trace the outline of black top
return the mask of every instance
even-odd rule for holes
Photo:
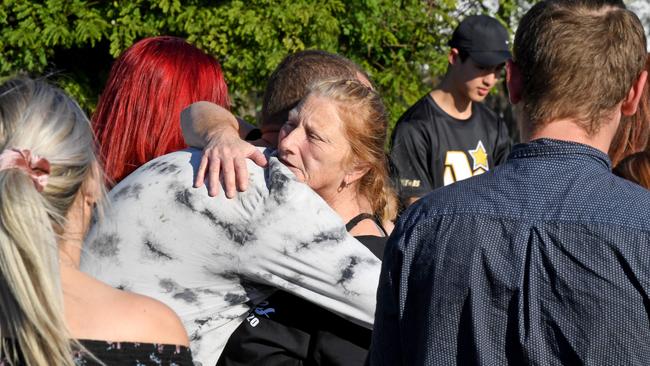
[[[438,106],[428,93],[404,113],[397,123],[392,136],[391,161],[395,182],[401,198],[420,197],[432,190],[485,172],[506,160],[511,145],[506,124],[493,112],[481,103],[472,103],[472,114],[469,119],[461,120],[451,117]]]
[[[190,349],[186,347],[166,344],[139,343],[127,342],[111,342],[95,340],[78,340],[84,347],[98,359],[108,366],[160,366],[193,366],[192,358]],[[92,366],[101,364],[94,361],[87,353],[75,351],[73,355],[74,361],[76,365]],[[0,365],[8,361],[0,354]],[[24,365],[24,361],[22,360],[17,365]]]
[[[256,365],[272,366],[276,365],[289,366],[317,365],[348,366],[364,364],[370,344],[371,330],[357,325],[308,301],[279,290],[252,311],[246,319],[231,336],[218,362],[217,366],[233,366]],[[367,236],[356,236],[358,240],[369,248],[378,258],[382,258],[387,237]],[[385,234],[385,231],[378,219],[366,214],[361,214],[350,221],[346,227],[349,230],[364,219],[373,219]]]

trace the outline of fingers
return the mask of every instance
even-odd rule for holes
[[[254,163],[261,167],[265,167],[268,163],[267,159],[261,151],[255,148],[254,148],[253,152],[249,157]]]
[[[209,196],[213,197],[218,195],[220,186],[220,179],[219,181],[220,173],[221,163],[220,159],[216,158],[211,158],[211,161],[209,165],[208,174],[208,192]]]
[[[221,162],[221,172],[223,179],[224,190],[227,198],[231,198],[235,197],[236,193],[236,180],[234,164],[234,159],[230,158],[231,159],[223,159]]]
[[[195,180],[194,186],[198,188],[204,184],[207,176],[208,194],[212,197],[217,196],[222,185],[227,198],[234,198],[238,190],[241,192],[248,190],[249,174],[246,159],[251,159],[256,164],[261,167],[266,167],[268,163],[267,159],[264,154],[252,145],[246,142],[241,141],[237,145],[223,144],[219,147],[210,147],[206,148],[202,157],[200,163]]]
[[[246,160],[241,158],[235,160],[234,164],[234,168],[236,177],[238,191],[243,192],[247,190],[248,186],[248,178],[249,176],[247,168]]]
[[[209,160],[206,152],[202,156],[199,167],[198,166],[197,174],[195,178],[194,185],[195,188],[199,188],[203,186],[205,177],[205,173],[208,166],[208,162]]]

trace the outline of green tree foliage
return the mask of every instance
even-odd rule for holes
[[[288,53],[306,49],[322,49],[343,54],[363,66],[376,82],[384,97],[394,123],[403,111],[431,88],[436,79],[446,70],[446,43],[459,18],[471,13],[490,12],[500,18],[506,26],[513,24],[512,14],[516,13],[517,0],[493,0],[497,11],[491,11],[480,1],[432,0],[240,0],[215,1],[199,0],[142,0],[120,1],[84,0],[49,0],[43,1],[3,0],[0,9],[0,75],[7,76],[21,71],[35,75],[48,74],[76,98],[86,110],[93,110],[113,59],[137,40],[153,35],[174,35],[183,37],[218,58],[224,69],[236,112],[252,119],[257,110],[268,75]]]

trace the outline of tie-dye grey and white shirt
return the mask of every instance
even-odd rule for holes
[[[249,189],[230,201],[222,191],[218,197],[209,197],[205,188],[192,189],[192,181],[201,156],[201,151],[190,149],[160,157],[146,164],[119,183],[110,193],[105,215],[89,232],[81,265],[82,270],[113,286],[153,297],[169,305],[182,319],[188,331],[195,360],[207,365],[215,365],[229,336],[245,318],[251,307],[267,297],[278,287],[286,290],[370,328],[373,322],[377,285],[381,264],[369,250],[347,233],[340,217],[316,194],[306,185],[295,180],[293,174],[274,157],[270,157],[268,168],[263,169],[249,162]]]

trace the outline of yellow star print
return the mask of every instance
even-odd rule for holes
[[[488,156],[486,151],[481,141],[479,139],[476,149],[467,151],[472,156],[473,160],[473,170],[478,170],[476,169],[482,168],[486,170],[489,170],[488,160]]]

